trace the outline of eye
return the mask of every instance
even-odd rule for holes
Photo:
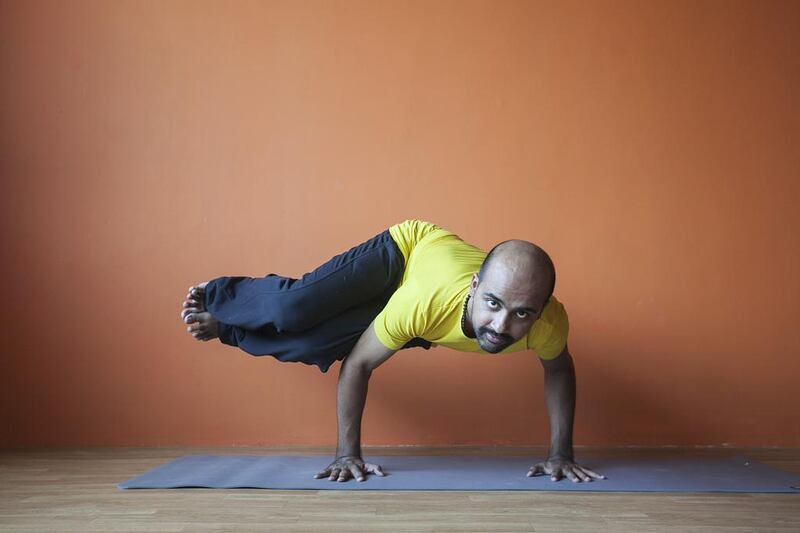
[[[528,313],[524,311],[518,311],[517,314],[518,317],[521,318],[526,318],[528,315]]]
[[[497,308],[498,304],[496,301],[492,300],[487,300],[487,305],[492,309],[493,309]]]

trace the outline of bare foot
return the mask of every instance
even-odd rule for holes
[[[187,301],[191,301],[195,304],[195,307],[199,307],[202,311],[205,311],[204,296],[205,298],[205,289],[209,281],[205,281],[189,288],[187,296]]]
[[[189,325],[187,331],[196,339],[202,341],[207,341],[218,337],[218,321],[206,310],[204,302],[205,292],[205,288],[208,282],[204,282],[189,288],[181,313],[181,317],[184,322]]]
[[[183,309],[181,313],[181,318],[185,319],[187,315],[192,312],[202,312],[206,311],[205,303],[205,288],[209,282],[204,282],[197,285],[190,287],[187,294],[186,299],[183,303]]]

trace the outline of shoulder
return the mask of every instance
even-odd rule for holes
[[[541,315],[529,332],[527,339],[528,348],[535,350],[542,359],[554,358],[560,354],[566,344],[569,331],[569,319],[564,305],[553,296],[552,296]]]
[[[544,320],[546,323],[553,324],[567,320],[567,314],[564,305],[553,295],[548,302],[539,320]]]
[[[377,337],[389,348],[399,349],[412,338],[425,336],[427,312],[420,298],[415,283],[411,281],[402,285],[393,293],[384,307],[374,320],[374,329]]]

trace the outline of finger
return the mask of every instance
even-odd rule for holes
[[[338,482],[343,482],[347,481],[350,477],[350,472],[347,468],[343,468],[340,473],[338,477]]]
[[[584,472],[591,477],[597,479],[607,479],[605,475],[599,474],[593,471],[583,467],[581,467]]]
[[[531,477],[535,476],[538,474],[544,474],[544,466],[542,463],[538,463],[532,467],[531,468],[526,476]]]
[[[337,478],[339,474],[340,470],[339,468],[333,468],[332,470],[331,468],[331,473],[328,479],[331,481],[335,481]]]
[[[563,475],[562,474],[562,469],[558,468],[551,471],[551,480],[556,482],[561,480]]]
[[[195,313],[199,313],[201,309],[195,308],[186,308],[181,311],[180,315],[183,320],[185,320],[188,315]]]
[[[576,475],[573,470],[573,469],[568,467],[563,470],[567,478],[571,481],[575,483],[579,482],[580,480]]]
[[[365,463],[365,471],[370,472],[382,477],[386,475],[382,470],[381,466],[375,464]]]
[[[366,480],[366,478],[361,470],[358,466],[354,465],[350,465],[349,468],[350,473],[354,479],[355,479],[360,482],[362,482]]]
[[[584,482],[591,482],[592,478],[585,473],[581,467],[577,466],[574,469],[575,474]]]
[[[192,322],[186,329],[190,332],[198,332],[202,329],[204,329],[203,324],[199,322]]]
[[[314,478],[317,479],[321,479],[321,478],[329,476],[330,472],[330,469],[328,468],[314,475]]]

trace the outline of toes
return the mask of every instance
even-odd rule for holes
[[[207,312],[192,312],[187,314],[184,320],[186,324],[191,324],[190,328],[193,330],[202,329],[208,330],[208,329],[216,325],[216,320]]]
[[[215,337],[207,328],[202,328],[197,330],[190,332],[193,337],[199,340],[208,340]]]
[[[186,308],[181,313],[181,318],[187,323],[193,322],[199,320],[198,314],[202,312],[200,309],[192,308]]]
[[[193,287],[188,291],[188,296],[192,298],[201,299],[204,295],[204,289],[201,289],[197,287]]]

